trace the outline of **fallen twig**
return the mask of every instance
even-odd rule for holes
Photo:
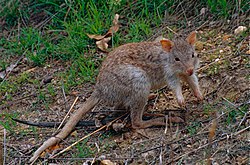
[[[67,101],[65,92],[64,87],[64,83],[62,81],[62,88],[61,86],[62,90],[62,91],[64,99],[64,103],[65,109],[67,109],[66,105]]]
[[[242,124],[246,119],[248,114],[250,114],[250,111],[249,111],[245,113],[238,126],[237,129],[238,130]]]
[[[57,132],[59,130],[64,123],[64,122],[69,115],[69,114],[72,110],[79,97],[77,96],[70,108],[68,112],[67,113],[59,126],[58,125]]]

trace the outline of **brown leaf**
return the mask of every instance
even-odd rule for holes
[[[217,124],[216,120],[213,120],[211,127],[209,129],[209,141],[211,142],[215,135],[216,127],[217,129]]]
[[[77,137],[78,134],[77,131],[73,131],[70,135],[74,137]]]
[[[112,126],[113,129],[117,132],[122,130],[125,126],[125,124],[120,122],[119,123],[117,122],[118,123],[113,123]]]
[[[106,34],[104,35],[87,34],[88,37],[92,39],[98,40],[102,40],[104,38],[108,36],[112,36],[112,34],[116,33],[119,29],[118,18],[119,20],[119,16],[120,15],[116,14],[113,21],[113,26],[111,27],[110,28]]]
[[[102,160],[101,163],[101,165],[115,165],[117,163],[114,163],[109,160]]]
[[[113,25],[117,25],[118,24],[119,14],[115,14],[115,16],[113,20]]]
[[[72,90],[71,95],[76,96],[80,93],[77,91],[73,91]]]
[[[111,27],[105,36],[111,36],[109,35],[113,36],[111,35],[115,33],[119,30],[119,25],[118,24],[116,25]]]
[[[249,50],[245,52],[247,53],[246,54],[250,55],[248,54],[250,54],[250,50]]]
[[[106,44],[110,41],[111,37],[107,37],[109,38],[103,38],[102,40],[98,41],[96,41],[96,44],[99,49],[105,52],[107,52],[108,44]]]
[[[173,123],[184,123],[184,120],[181,118],[176,116],[174,117],[170,117],[170,121]]]
[[[223,37],[223,41],[227,41],[231,36],[232,35],[224,35]]]
[[[48,148],[44,151],[41,153],[40,157],[45,157],[47,153],[52,153],[54,151],[59,149],[60,147],[61,149],[61,146],[57,144],[55,145],[54,145]]]
[[[204,46],[204,43],[200,41],[197,41],[195,44],[195,48],[200,51],[203,50]]]
[[[247,27],[243,26],[239,26],[239,27],[235,29],[234,33],[237,34],[239,34],[245,32],[247,29]]]
[[[91,34],[87,34],[88,37],[92,39],[99,40],[103,39],[106,35],[97,35],[93,34],[93,35]]]
[[[106,33],[106,37],[107,36],[111,35],[115,33],[119,30],[119,26],[118,22],[119,16],[120,15],[116,14],[113,20],[113,26],[111,27],[110,28],[108,32]]]

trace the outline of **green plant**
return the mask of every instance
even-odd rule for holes
[[[10,94],[11,94],[17,91],[19,86],[17,83],[10,80],[5,80],[5,81],[0,83],[0,93],[4,95],[5,93]]]
[[[14,0],[10,1],[6,0],[2,0],[1,2],[0,0],[0,6],[3,6],[0,9],[0,17],[5,17],[5,20],[8,26],[13,26],[17,25],[17,21],[20,15],[19,10],[19,8],[20,4],[18,0]]]
[[[16,81],[18,84],[27,83],[30,78],[30,74],[26,72],[21,73],[17,78]]]
[[[226,0],[208,0],[207,3],[210,8],[212,13],[218,13],[226,17],[228,15],[227,10],[227,6],[228,8]]]
[[[193,122],[192,124],[187,126],[188,133],[191,135],[195,135],[193,134],[197,133],[198,128],[202,127],[200,126],[202,125],[198,122]]]
[[[227,120],[226,121],[228,125],[232,123],[236,122],[236,120],[237,112],[234,110],[233,110],[229,112],[227,116]]]
[[[52,84],[48,84],[47,89],[49,94],[53,97],[57,96],[56,95],[56,91],[53,85]]]
[[[76,145],[77,151],[77,153],[73,154],[73,157],[80,157],[84,158],[88,157],[92,157],[96,151],[97,150],[95,146],[93,145],[91,145],[87,144],[88,139],[85,139],[85,140],[81,142]]]
[[[203,106],[204,113],[207,115],[210,115],[211,112],[214,112],[214,108],[213,105],[209,104],[206,104],[206,102]]]
[[[0,126],[1,125],[7,130],[11,132],[13,131],[13,127],[17,126],[16,125],[16,124],[17,123],[10,118],[14,118],[18,115],[15,113],[3,113],[1,114],[0,115],[0,120],[1,118],[0,122]]]
[[[8,64],[4,61],[2,60],[0,60],[0,71],[6,70]]]
[[[130,25],[129,30],[128,28],[129,32],[127,36],[127,39],[131,42],[138,42],[146,39],[146,36],[149,36],[152,32],[150,28],[148,23],[144,20],[138,19],[139,20],[135,20],[135,23]]]

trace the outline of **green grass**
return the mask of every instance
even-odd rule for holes
[[[190,135],[195,135],[201,126],[201,123],[197,122],[195,122],[191,123],[191,124],[187,126],[187,130]]]
[[[7,130],[10,132],[14,131],[13,130],[12,128],[14,128],[16,126],[16,122],[15,122],[10,118],[14,118],[18,115],[14,113],[1,113],[0,116],[0,125],[1,125]]]
[[[86,157],[90,157],[94,156],[95,152],[96,154],[97,149],[94,145],[94,144],[91,145],[87,144],[88,139],[85,140],[77,144],[76,147],[77,151],[76,154],[73,154],[73,157],[80,157],[84,158]]]
[[[72,156],[77,158],[79,157],[86,158],[96,156],[97,153],[106,153],[104,152],[111,150],[109,149],[113,149],[117,147],[117,145],[114,141],[110,140],[110,138],[112,135],[113,134],[109,132],[105,132],[105,133],[99,135],[98,140],[99,141],[88,143],[88,140],[90,139],[85,139],[85,140],[77,144],[76,146],[77,152]],[[97,144],[99,148],[99,152],[96,145]]]

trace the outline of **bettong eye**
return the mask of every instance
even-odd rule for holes
[[[176,61],[180,61],[180,59],[176,57],[175,60]]]

